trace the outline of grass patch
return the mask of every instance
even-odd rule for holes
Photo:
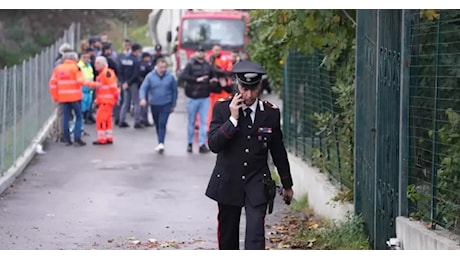
[[[290,206],[292,211],[296,212],[300,212],[303,211],[303,212],[307,211],[311,211],[309,206],[308,195],[309,194],[305,194],[298,200],[293,200],[291,206]]]
[[[298,239],[306,248],[317,249],[348,250],[365,250],[370,248],[368,237],[365,232],[363,219],[358,216],[350,215],[345,221],[341,222],[327,221],[322,221],[316,229],[314,224],[306,227],[304,226],[298,235]]]
[[[270,248],[285,249],[310,249],[319,250],[323,249],[334,250],[365,250],[371,248],[369,242],[367,234],[366,236],[364,221],[362,217],[351,214],[343,221],[335,221],[317,216],[309,205],[308,199],[308,195],[304,195],[298,200],[294,200],[290,207],[290,214],[284,217],[279,224],[271,226],[269,241],[270,241]]]

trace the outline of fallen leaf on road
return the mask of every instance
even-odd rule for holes
[[[314,244],[316,241],[316,239],[310,239],[312,240],[308,240],[308,244],[307,245],[308,248],[312,248]]]
[[[281,241],[282,241],[282,239],[277,237],[273,237],[269,239],[271,243],[277,243]]]
[[[110,239],[106,242],[111,243],[115,240],[114,239]]]
[[[159,242],[155,239],[148,239],[148,242],[151,243],[156,243]]]
[[[278,244],[278,248],[281,249],[288,249],[292,247],[288,244],[283,244],[282,242]]]

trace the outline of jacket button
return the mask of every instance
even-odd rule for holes
[[[217,178],[220,178],[220,174],[217,174]]]
[[[248,165],[247,162],[244,162],[243,165],[246,166]]]
[[[245,176],[242,176],[242,179],[245,180]]]
[[[248,140],[252,138],[251,137],[249,134],[247,137]]]
[[[249,149],[245,149],[245,152],[248,153],[249,153]]]
[[[252,125],[248,125],[248,128],[251,129],[252,127]]]

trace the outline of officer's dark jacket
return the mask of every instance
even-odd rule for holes
[[[267,161],[269,149],[279,174],[283,187],[288,188],[292,187],[292,180],[289,163],[283,140],[280,124],[280,112],[278,108],[266,101],[258,101],[255,117],[255,121],[251,126],[243,120],[242,110],[236,128],[229,119],[231,114],[229,107],[231,96],[223,101],[217,101],[213,109],[213,115],[208,136],[208,143],[210,150],[217,154],[217,160],[206,191],[207,196],[223,204],[239,206],[244,206],[246,196],[254,207],[268,202],[264,188],[263,179],[271,177]]]
[[[209,80],[215,77],[214,71],[211,66],[206,60],[201,63],[196,60],[197,59],[192,58],[190,62],[186,66],[183,71],[180,78],[186,82],[185,91],[186,96],[190,98],[204,98],[209,97],[211,89],[212,88]],[[208,81],[200,82],[196,82],[197,78],[205,75],[209,75]]]
[[[128,55],[124,56],[123,55],[120,59],[119,75],[117,75],[119,79],[120,83],[128,83],[128,85],[135,83],[139,84],[139,70],[140,62],[137,57],[131,54]]]

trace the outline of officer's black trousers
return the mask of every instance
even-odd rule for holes
[[[218,234],[219,250],[239,250],[239,241],[240,219],[242,207],[236,206],[226,205],[218,203],[219,210],[218,217]],[[246,250],[265,250],[265,217],[267,205],[265,204],[254,207],[246,200],[245,210],[246,218],[245,247]]]

